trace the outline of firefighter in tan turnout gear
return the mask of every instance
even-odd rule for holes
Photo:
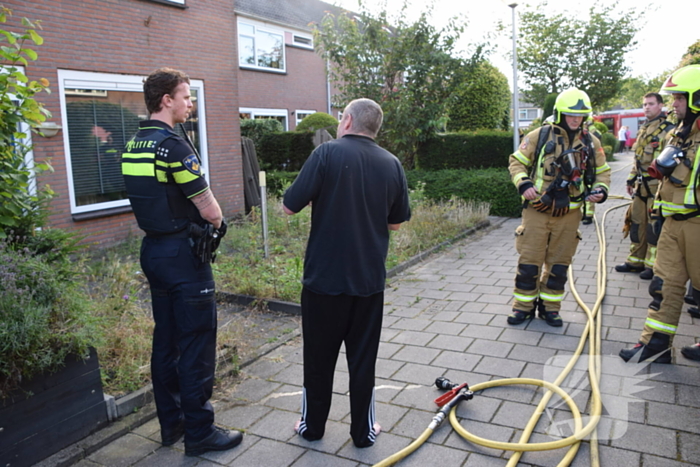
[[[559,94],[555,102],[553,121],[526,135],[518,150],[509,157],[509,169],[513,182],[524,199],[522,223],[516,230],[515,247],[520,256],[515,281],[513,312],[507,319],[509,324],[519,324],[534,317],[535,310],[550,326],[562,326],[563,322],[559,314],[569,267],[580,239],[578,228],[582,218],[581,207],[586,200],[598,203],[606,201],[610,181],[610,170],[599,140],[588,132],[581,124],[591,111],[590,99],[585,92],[576,88],[571,88]]]
[[[615,266],[616,272],[639,272],[642,279],[648,280],[653,277],[653,267],[656,254],[657,235],[647,226],[651,226],[649,215],[653,207],[653,203],[659,181],[648,174],[648,169],[653,160],[657,157],[663,148],[667,133],[675,126],[666,119],[666,115],[663,111],[663,97],[657,93],[647,93],[643,99],[643,109],[647,119],[638,132],[637,139],[633,147],[635,158],[632,168],[627,180],[627,193],[634,198],[625,217],[630,221],[626,222],[631,242],[630,251],[625,263]]]
[[[653,226],[657,230],[662,222],[657,248],[657,255],[649,291],[653,299],[649,307],[646,321],[638,344],[631,348],[620,350],[620,356],[626,361],[632,359],[640,361],[653,360],[658,363],[671,363],[671,345],[678,326],[685,293],[685,285],[689,278],[694,286],[700,283],[700,71],[700,65],[690,65],[675,71],[662,86],[660,93],[673,95],[673,106],[679,123],[671,132],[664,148],[649,168],[649,174],[661,180],[654,204],[656,219]],[[700,345],[683,347],[681,351],[685,357],[700,361]],[[700,301],[700,290],[693,288],[692,293],[696,301]]]

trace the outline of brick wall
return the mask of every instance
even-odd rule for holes
[[[244,201],[238,111],[238,75],[235,22],[232,0],[185,0],[189,8],[183,9],[144,0],[5,0],[2,4],[13,10],[14,18],[23,17],[42,21],[44,45],[35,48],[40,58],[25,68],[29,79],[48,78],[54,93],[47,95],[42,93],[38,97],[53,114],[52,121],[61,122],[57,69],[135,75],[146,75],[158,67],[167,66],[183,70],[192,78],[204,81],[207,124],[206,132],[208,140],[211,186],[226,215],[230,216],[244,210]],[[48,183],[58,195],[51,204],[50,226],[80,231],[88,236],[86,241],[101,244],[112,244],[124,239],[130,234],[141,235],[132,214],[128,213],[75,222],[71,216],[63,140],[64,133],[60,132],[55,138],[33,137],[35,161],[50,158],[55,171],[40,178],[40,185]],[[14,19],[9,23],[14,26],[18,22]]]

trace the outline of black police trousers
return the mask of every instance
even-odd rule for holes
[[[215,365],[217,320],[214,282],[210,264],[202,264],[194,255],[188,238],[156,237],[144,237],[141,249],[141,266],[149,282],[152,300],[154,327],[151,364],[152,380],[158,417],[161,427],[167,430],[174,429],[184,418],[185,426],[185,439],[190,442],[202,440],[213,432],[214,412],[209,400],[212,395]]]
[[[311,442],[323,437],[332,399],[334,372],[341,344],[345,344],[349,375],[351,424],[350,433],[356,447],[367,447],[373,445],[376,437],[373,426],[376,420],[374,390],[376,361],[380,339],[383,310],[384,292],[365,297],[345,295],[321,295],[304,288],[301,296],[303,342],[304,382],[302,401],[302,416],[298,434]]]

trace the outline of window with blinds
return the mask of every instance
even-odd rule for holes
[[[115,81],[115,75],[61,71],[65,76],[61,81],[62,99],[64,106],[64,135],[69,181],[71,188],[71,211],[77,213],[129,205],[121,170],[121,156],[126,144],[138,130],[139,122],[148,118],[142,90],[142,77],[122,77],[123,81]],[[204,124],[201,94],[201,82],[192,79],[191,89],[193,108],[187,121],[181,126],[176,126],[175,131],[182,136],[186,132],[206,164],[206,139],[199,133]]]

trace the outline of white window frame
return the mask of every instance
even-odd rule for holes
[[[286,54],[285,31],[261,22],[250,20],[246,18],[238,18],[237,26],[238,44],[238,64],[240,68],[256,70],[261,70],[278,73],[286,73],[286,64],[287,66]],[[257,31],[278,35],[281,37],[282,49],[282,60],[283,68],[278,68],[266,67],[257,65]],[[254,45],[253,44],[254,54],[254,64],[241,63],[241,42],[240,38],[242,34],[240,25],[242,23],[255,28]],[[243,34],[247,37],[250,36]]]
[[[304,118],[299,118],[299,113],[304,114],[304,117],[313,114],[317,112],[316,110],[295,110],[294,114],[295,116],[295,121],[296,119],[295,125],[298,126],[299,124],[303,119]]]
[[[262,117],[285,117],[284,131],[289,131],[289,120],[288,111],[285,109],[257,108],[247,108],[241,107],[239,109],[239,113],[250,113],[252,120],[259,116]]]
[[[76,205],[69,137],[70,128],[67,119],[67,114],[65,94],[65,89],[93,89],[110,91],[122,91],[143,92],[143,82],[145,76],[76,71],[57,69],[58,76],[60,105],[62,117],[64,152],[66,167],[66,175],[68,183],[71,214],[77,214],[98,211],[131,205],[127,199],[82,206]],[[197,90],[197,102],[200,145],[200,156],[204,167],[209,168],[208,159],[208,151],[206,127],[206,112],[204,92],[204,82],[200,80],[190,79],[190,87]],[[205,170],[205,178],[209,184],[209,170]]]
[[[292,32],[292,45],[295,47],[307,49],[314,50],[313,36],[309,34],[298,33],[296,32]],[[307,43],[303,41],[310,41]]]

